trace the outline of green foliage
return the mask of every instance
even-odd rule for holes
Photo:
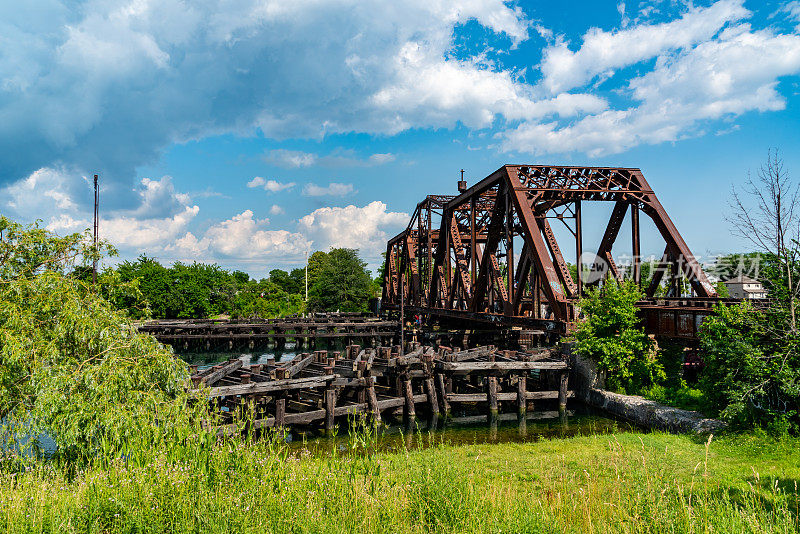
[[[288,294],[304,295],[305,289],[305,268],[297,268],[288,273],[285,270],[275,269],[269,272],[269,281],[277,285],[283,291]]]
[[[717,305],[714,314],[703,321],[699,334],[705,367],[700,380],[700,387],[714,412],[738,427],[759,426],[779,431],[798,431],[800,427],[800,357],[798,353],[799,340],[796,334],[782,332],[774,327],[776,320],[769,311],[758,310],[746,301],[734,306]]]
[[[172,456],[159,447],[151,451],[152,461],[133,463],[119,459],[106,466],[89,467],[71,480],[44,466],[35,466],[25,473],[7,474],[0,469],[0,531],[5,533],[286,532],[497,533],[501,532],[526,533],[797,533],[800,529],[797,510],[800,494],[794,484],[800,477],[800,442],[751,436],[701,443],[689,436],[654,433],[620,433],[606,437],[590,436],[525,443],[475,444],[456,446],[442,444],[424,449],[340,455],[334,450],[322,455],[293,454],[274,440],[229,439],[209,446],[188,439],[184,454]]]
[[[230,312],[232,301],[239,285],[247,275],[241,272],[231,273],[215,265],[195,263],[190,266],[179,262],[168,268],[161,265],[154,259],[142,255],[135,261],[124,261],[117,269],[120,279],[127,282],[138,280],[140,289],[150,307],[154,318],[205,318]],[[118,302],[127,309],[137,309],[133,302]]]
[[[288,293],[271,280],[251,281],[239,288],[232,303],[231,314],[233,318],[269,318],[282,317],[301,313],[305,311],[305,303],[301,295]]]
[[[26,229],[2,219],[6,229],[14,229],[4,235],[4,256],[7,263],[0,277],[0,418],[7,425],[21,424],[46,431],[59,445],[62,459],[85,460],[99,454],[108,457],[125,452],[129,437],[151,435],[155,428],[162,432],[179,418],[186,366],[150,336],[138,333],[128,318],[86,284],[62,273],[72,271],[76,263],[90,261],[94,250],[86,236],[79,233],[62,239],[34,225]]]
[[[370,298],[374,295],[375,290],[374,283],[366,266],[368,265],[359,258],[357,250],[342,248],[332,249],[328,252],[315,252],[309,259],[309,310],[316,311],[367,312]]]
[[[606,384],[609,389],[634,393],[664,379],[664,372],[655,355],[653,348],[653,343],[645,333],[640,321],[635,303],[643,297],[638,286],[631,281],[617,282],[610,278],[601,289],[590,289],[585,298],[580,301],[580,308],[587,318],[580,322],[574,335],[575,341],[575,349],[578,353],[595,361],[600,369],[606,371]]]

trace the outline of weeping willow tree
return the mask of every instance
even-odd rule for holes
[[[135,285],[108,283],[103,292],[70,274],[85,268],[101,254],[115,252],[108,244],[93,245],[88,232],[61,237],[35,224],[25,226],[0,216],[0,419],[6,428],[5,436],[15,436],[14,428],[22,424],[28,431],[45,432],[58,444],[58,457],[73,462],[99,457],[131,455],[130,444],[166,432],[181,419],[185,405],[183,383],[187,375],[186,365],[152,337],[138,332],[127,315],[110,304],[102,293],[136,293]]]

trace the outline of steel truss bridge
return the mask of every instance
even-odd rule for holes
[[[631,168],[525,165],[505,165],[470,188],[462,178],[457,196],[430,195],[417,205],[407,228],[387,243],[382,305],[385,310],[398,310],[402,305],[406,314],[419,314],[427,318],[465,324],[491,324],[532,328],[545,332],[564,333],[577,318],[576,304],[588,285],[595,284],[610,276],[620,280],[625,274],[641,284],[640,213],[651,219],[665,243],[663,254],[645,290],[646,300],[639,303],[647,330],[654,334],[687,338],[695,338],[698,325],[720,298],[640,170]],[[613,202],[613,209],[598,247],[590,269],[580,268],[573,277],[550,222],[565,225],[576,258],[584,258],[581,205],[588,202]],[[612,252],[629,212],[632,260],[626,273],[617,266]],[[656,289],[665,281],[667,288],[666,298],[655,298]],[[688,282],[693,297],[680,297],[684,281]]]

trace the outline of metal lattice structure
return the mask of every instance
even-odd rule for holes
[[[607,276],[622,277],[612,253],[626,215],[630,211],[632,260],[628,274],[641,284],[639,216],[643,213],[652,219],[665,243],[663,256],[645,292],[650,298],[667,275],[668,296],[679,296],[679,279],[688,280],[694,297],[716,298],[715,290],[639,169],[627,168],[527,165],[505,165],[469,189],[462,180],[458,196],[427,196],[417,207],[407,228],[388,242],[384,274],[383,307],[388,310],[405,304],[409,312],[511,324],[550,324],[565,325],[575,319],[575,305],[588,283],[598,283]],[[549,221],[555,219],[565,224],[571,234],[576,258],[584,257],[581,213],[582,203],[599,201],[615,203],[589,273],[580,268],[573,277]]]

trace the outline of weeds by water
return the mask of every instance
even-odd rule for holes
[[[217,440],[198,426],[175,443],[136,444],[144,449],[134,457],[118,457],[84,466],[69,477],[61,465],[35,460],[20,471],[7,462],[0,471],[0,532],[671,532],[798,532],[799,441],[750,436],[698,442],[686,436],[629,433],[542,441],[538,443],[452,446],[440,441],[418,450],[378,451],[379,434],[370,424],[356,421],[344,451],[332,439],[330,454],[320,455],[288,449],[280,432]]]

